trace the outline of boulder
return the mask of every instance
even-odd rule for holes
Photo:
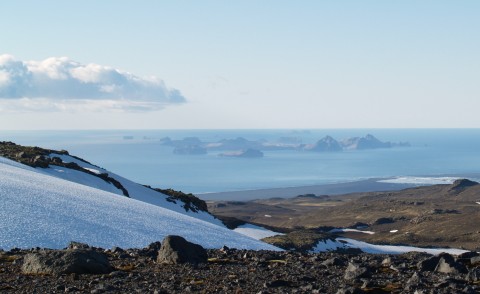
[[[166,237],[162,242],[160,250],[158,252],[157,262],[160,263],[172,264],[189,263],[193,264],[204,263],[208,262],[208,258],[206,250],[200,245],[189,242],[182,237],[178,236],[171,235]]]
[[[440,259],[440,257],[438,256],[431,256],[417,263],[417,267],[421,272],[426,271],[434,271],[437,266]]]
[[[30,253],[25,255],[22,267],[22,272],[25,274],[69,274],[73,273],[78,274],[106,274],[111,272],[113,268],[111,267],[106,255],[90,249],[79,249],[77,250],[44,250],[34,253]]]
[[[448,274],[455,274],[466,273],[468,272],[466,268],[463,264],[456,262],[453,256],[449,254],[445,253],[439,256],[440,258],[435,270],[437,272]]]

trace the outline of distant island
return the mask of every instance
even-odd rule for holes
[[[410,147],[410,143],[406,142],[393,143],[391,142],[383,142],[378,139],[374,136],[368,133],[365,137],[354,137],[339,141],[338,141],[331,137],[327,136],[321,139],[314,144],[305,146],[304,150],[310,151],[321,152],[333,152],[347,150],[359,150],[378,149],[382,148],[403,147]]]
[[[363,150],[398,147],[409,147],[411,143],[405,142],[394,143],[381,141],[371,134],[368,134],[364,137],[353,137],[341,140],[337,140],[330,136],[326,136],[322,138],[315,143],[311,144],[302,143],[299,138],[282,137],[275,141],[259,140],[250,140],[240,137],[233,139],[224,139],[214,142],[205,142],[196,137],[188,137],[177,140],[173,140],[168,137],[160,139],[161,145],[174,147],[173,153],[183,155],[201,155],[206,154],[210,151],[223,151],[218,155],[226,157],[243,157],[254,158],[263,157],[263,151],[292,150],[318,152],[336,152],[356,150]]]

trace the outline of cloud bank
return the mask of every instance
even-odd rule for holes
[[[90,111],[94,112],[101,111],[126,111],[130,112],[153,111],[161,109],[168,105],[182,103],[186,100],[178,90],[167,88],[163,81],[157,78],[141,78],[128,72],[105,66],[94,64],[82,64],[65,57],[54,57],[39,61],[24,61],[16,60],[12,55],[0,55],[0,111],[18,112],[33,111]]]

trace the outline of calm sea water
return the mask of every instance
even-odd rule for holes
[[[136,130],[74,131],[0,131],[0,140],[55,149],[64,149],[97,165],[140,183],[156,187],[169,188],[196,193],[229,191],[266,188],[300,186],[344,182],[368,178],[402,176],[431,176],[480,174],[480,129],[331,129],[327,130]],[[274,141],[281,137],[296,137],[304,143],[313,143],[327,134],[339,139],[355,136],[364,136],[371,133],[382,141],[409,141],[413,147],[330,153],[321,153],[290,151],[265,151],[265,157],[256,159],[247,159],[219,157],[217,152],[206,155],[173,155],[172,148],[160,145],[159,139],[168,136],[173,139],[180,139],[193,136],[205,141],[213,141],[243,137],[250,140],[264,139]],[[132,135],[133,139],[127,140],[123,137]]]

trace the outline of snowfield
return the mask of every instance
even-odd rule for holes
[[[120,182],[125,189],[129,192],[129,197],[135,199],[181,213],[187,215],[224,227],[223,223],[208,213],[201,211],[197,212],[187,211],[181,206],[182,202],[178,202],[178,204],[173,203],[166,200],[168,196],[126,179],[109,171],[87,163],[68,155],[57,154],[53,153],[49,157],[59,157],[63,162],[68,163],[72,162],[87,170],[97,174],[106,173],[112,178]],[[122,191],[117,188],[113,185],[95,176],[78,171],[61,167],[51,167],[47,169],[37,169],[41,172],[63,179],[102,190],[120,195],[124,198]]]
[[[39,247],[54,248],[65,248],[70,241],[84,242],[94,246],[109,248],[114,246],[125,247],[144,247],[152,242],[162,240],[165,236],[174,234],[182,236],[188,240],[208,248],[219,248],[225,245],[232,248],[262,250],[278,250],[278,248],[234,232],[214,224],[186,215],[172,210],[58,178],[45,174],[52,173],[59,175],[69,174],[72,178],[79,179],[72,173],[60,172],[54,168],[45,170],[35,169],[0,157],[0,248],[7,250],[14,247],[25,248]],[[170,203],[178,209],[180,207]]]

